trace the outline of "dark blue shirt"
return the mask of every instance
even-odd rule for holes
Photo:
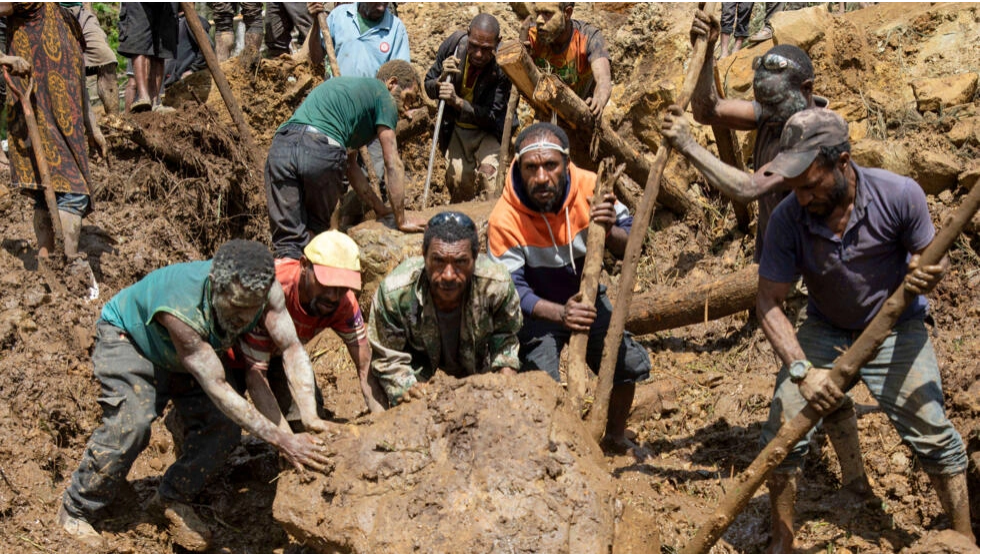
[[[773,212],[766,233],[759,271],[761,277],[780,283],[791,283],[800,275],[808,289],[807,314],[843,329],[857,331],[864,329],[890,295],[904,281],[910,254],[922,250],[932,241],[935,232],[922,188],[914,180],[880,169],[862,168],[852,163],[856,176],[856,193],[853,209],[843,235],[839,238],[818,218],[814,217],[801,206],[793,194],[783,200]],[[926,316],[927,301],[919,295],[902,314],[900,321]]]

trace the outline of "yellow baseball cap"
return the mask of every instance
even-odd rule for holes
[[[361,274],[360,255],[358,246],[350,237],[343,233],[335,230],[319,233],[304,249],[304,255],[313,265],[317,281],[324,286],[345,287],[361,291]]]

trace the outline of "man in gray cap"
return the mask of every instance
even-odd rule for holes
[[[967,458],[963,440],[946,416],[937,361],[923,320],[928,310],[925,295],[933,289],[946,270],[947,260],[938,265],[918,267],[919,255],[935,236],[923,189],[913,180],[884,170],[859,167],[851,160],[847,123],[831,110],[816,108],[797,113],[787,121],[780,139],[780,154],[760,171],[782,177],[794,195],[783,200],[772,213],[762,249],[757,310],[764,332],[783,364],[777,377],[769,418],[760,435],[763,446],[774,438],[783,422],[795,416],[808,402],[823,412],[827,421],[853,410],[851,399],[830,380],[828,369],[862,332],[892,292],[901,286],[917,295],[871,361],[858,374],[928,474],[955,530],[973,539],[966,476]],[[811,435],[796,445],[783,463],[769,477],[772,525],[770,552],[792,552],[796,478]],[[807,316],[796,333],[781,306],[799,274],[809,290]]]

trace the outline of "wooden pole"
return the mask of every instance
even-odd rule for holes
[[[743,269],[716,280],[692,287],[685,286],[666,292],[651,293],[634,297],[631,302],[628,318],[625,326],[628,331],[640,335],[713,320],[750,309],[755,306],[758,287],[758,265],[752,264]]]
[[[192,2],[180,2],[181,7],[185,14],[186,21],[204,57],[231,117],[236,125],[243,140],[255,159],[259,161],[263,159],[253,137],[251,129],[245,120],[244,116],[217,59],[216,55],[202,26]]]
[[[495,186],[496,195],[502,194],[511,160],[511,139],[512,129],[514,125],[514,119],[520,95],[516,85],[512,84],[510,92],[499,155],[499,164]],[[530,16],[525,18],[520,29],[518,42],[522,44],[527,41],[529,30],[534,21]]]
[[[422,209],[428,208],[428,198],[435,155],[438,144],[439,133],[445,109],[446,104],[445,100],[440,99],[438,103],[437,114],[432,139],[431,150],[429,156],[427,168],[427,174],[425,182],[422,203]],[[448,75],[445,82],[450,82],[452,78]]]
[[[28,131],[28,137],[31,143],[31,149],[35,161],[46,206],[48,210],[55,238],[55,251],[64,254],[64,235],[54,190],[51,181],[50,171],[44,151],[40,132],[30,99],[35,83],[33,75],[29,76],[26,91],[19,90],[14,84],[6,68],[3,68],[3,75],[8,87],[20,104],[23,110]]]
[[[648,177],[643,198],[634,220],[624,255],[616,305],[611,316],[611,322],[606,335],[603,355],[593,407],[590,412],[588,426],[593,437],[599,442],[605,431],[615,368],[624,331],[626,318],[630,307],[638,262],[659,190],[661,178],[671,152],[671,146],[667,139],[663,139]],[[699,74],[706,59],[707,43],[706,37],[702,36],[695,41],[689,66],[677,104],[685,109],[691,99]],[[700,4],[710,15],[718,10],[718,3]]]
[[[779,432],[760,453],[739,478],[735,480],[722,502],[682,552],[686,554],[696,554],[707,553],[736,517],[744,508],[770,471],[782,462],[795,443],[802,439],[820,420],[824,413],[809,403],[798,415],[781,427]],[[887,300],[873,319],[848,350],[834,364],[829,374],[835,385],[844,390],[853,382],[862,366],[872,359],[880,345],[889,335],[901,315],[916,296],[900,285]],[[977,182],[948,222],[921,255],[919,263],[923,266],[938,264],[980,207],[979,187]]]
[[[581,302],[590,305],[595,304],[599,285],[599,279],[603,266],[603,255],[605,251],[606,229],[600,224],[591,221],[587,233],[587,248],[580,288]],[[569,394],[576,409],[580,411],[586,392],[588,377],[588,366],[586,362],[586,353],[589,336],[589,332],[572,332],[569,343],[569,363],[567,375]],[[605,194],[613,190],[613,184],[621,177],[625,165],[620,165],[611,177],[609,169],[614,163],[613,158],[606,158],[599,165],[592,203],[593,208],[603,201]]]
[[[721,161],[742,171],[746,171],[742,156],[737,146],[738,141],[734,130],[720,125],[713,125],[712,129]],[[750,216],[747,205],[730,198],[738,228],[745,233],[749,232]],[[725,99],[725,93],[717,66],[714,66],[714,75],[717,93],[720,99]]]
[[[573,129],[592,134],[594,130],[594,119],[586,103],[555,76],[542,74],[523,45],[516,41],[509,41],[502,44],[497,55],[498,63],[533,108],[540,113],[549,113],[554,110]],[[650,159],[631,146],[612,129],[607,121],[601,118],[599,132],[600,156],[614,156],[618,163],[626,163],[625,174],[638,183],[647,183],[652,166]],[[698,213],[698,206],[684,191],[682,187],[668,182],[656,200],[676,214]],[[543,80],[549,81],[540,85]]]

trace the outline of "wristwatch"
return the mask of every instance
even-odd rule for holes
[[[811,362],[803,359],[801,360],[796,360],[791,363],[788,368],[791,382],[798,385],[807,375],[809,370],[812,366]]]

